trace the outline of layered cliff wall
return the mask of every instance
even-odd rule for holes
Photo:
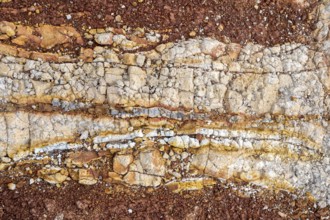
[[[174,190],[199,189],[206,185],[214,185],[218,179],[236,182],[247,182],[273,189],[297,190],[302,193],[310,193],[322,207],[330,204],[329,180],[330,164],[330,69],[330,37],[329,33],[330,1],[309,2],[300,1],[294,4],[297,8],[296,20],[281,20],[283,16],[277,6],[254,5],[252,9],[263,16],[255,21],[261,28],[249,31],[249,16],[245,28],[239,31],[219,21],[216,34],[207,36],[199,30],[183,29],[184,39],[178,40],[178,35],[158,29],[105,26],[101,28],[86,28],[71,26],[70,21],[85,19],[90,22],[84,15],[66,14],[64,25],[46,24],[34,24],[31,19],[26,23],[13,21],[10,12],[20,16],[23,12],[13,8],[4,13],[5,21],[0,22],[0,169],[7,175],[27,176],[54,184],[73,181],[89,185],[106,182],[155,187],[165,185]],[[277,17],[285,30],[278,33],[273,29],[271,21]],[[125,22],[125,18],[118,15],[111,18],[118,23]],[[36,7],[27,9],[28,13],[43,13]],[[137,2],[135,8],[144,2]],[[243,37],[237,33],[247,33]]]

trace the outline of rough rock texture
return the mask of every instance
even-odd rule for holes
[[[202,37],[161,44],[158,35],[147,35],[137,39],[117,29],[110,28],[90,34],[89,38],[104,47],[82,48],[76,58],[46,50],[68,44],[83,45],[81,34],[72,27],[44,25],[37,27],[24,26],[5,21],[0,23],[0,31],[4,44],[0,43],[0,168],[3,173],[10,172],[11,168],[31,164],[30,172],[18,174],[42,179],[49,183],[59,185],[72,179],[86,186],[104,182],[156,187],[165,185],[178,191],[189,189],[199,189],[204,185],[213,185],[212,180],[220,180],[246,182],[274,189],[295,190],[302,194],[310,194],[322,208],[330,204],[330,60],[330,1],[321,1],[310,16],[315,16],[317,29],[310,35],[316,41],[306,42],[289,42],[271,46],[252,43],[240,44],[223,41],[210,37]],[[46,51],[31,51],[21,46],[32,42]]]

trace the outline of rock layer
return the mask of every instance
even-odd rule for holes
[[[89,37],[102,46],[82,49],[78,58],[47,51],[29,51],[20,47],[31,41],[45,50],[68,44],[83,44],[83,38],[73,27],[44,25],[37,27],[20,26],[6,21],[1,23],[0,30],[4,41],[11,39],[11,43],[0,44],[0,151],[2,172],[10,172],[9,167],[19,167],[29,163],[38,177],[52,184],[60,184],[71,179],[86,185],[92,185],[102,181],[154,187],[165,185],[179,190],[199,188],[204,185],[212,185],[214,180],[242,181],[277,189],[298,190],[303,193],[311,193],[323,207],[330,204],[329,178],[330,164],[330,127],[329,122],[330,100],[329,41],[330,1],[322,1],[316,8],[317,29],[311,35],[317,42],[289,42],[273,46],[250,43],[245,44],[231,43],[210,37],[203,37],[162,44],[157,34],[135,38],[117,29],[109,28],[93,33]],[[19,29],[24,29],[25,33],[19,35]],[[133,51],[142,48],[146,51]]]

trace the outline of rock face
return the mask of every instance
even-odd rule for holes
[[[152,186],[158,186],[161,184],[162,178],[165,174],[165,162],[160,153],[157,149],[151,149],[147,149],[140,152],[137,159],[131,164],[129,168],[129,172],[125,175],[124,180],[126,182],[133,185]]]
[[[0,45],[0,170],[30,162],[32,158],[43,158],[42,168],[36,166],[38,177],[52,184],[60,184],[70,179],[86,185],[94,185],[101,181],[120,182],[125,184],[157,187],[163,184],[178,184],[183,190],[184,181],[201,177],[196,188],[200,188],[201,182],[212,182],[209,178],[244,181],[277,189],[297,189],[305,193],[309,192],[323,205],[330,204],[329,176],[330,164],[330,80],[329,45],[330,3],[324,1],[319,7],[317,29],[312,36],[319,41],[308,44],[288,43],[271,47],[250,43],[243,45],[219,41],[215,39],[204,37],[159,45],[145,51],[127,52],[142,45],[154,45],[114,29],[90,33],[89,39],[94,41],[99,45],[92,49],[82,49],[79,60],[42,52],[29,52],[11,45]],[[0,26],[0,40],[10,40],[20,47],[32,41],[45,50],[68,44],[83,45],[83,39],[73,27],[42,25],[34,28],[1,21]],[[113,49],[114,45],[121,45],[120,49]]]
[[[96,43],[103,45],[111,45],[113,42],[113,34],[111,33],[100,33],[102,34],[97,34],[94,36],[95,38]]]
[[[30,27],[28,26],[16,25],[13,23],[2,21],[0,24],[0,39],[8,39],[12,36],[12,43],[22,46],[28,43],[32,44],[36,44],[45,49],[50,49],[57,45],[68,43],[75,43],[82,44],[83,40],[79,33],[75,29],[71,27],[44,25],[42,25],[37,28]]]
[[[116,155],[113,160],[113,170],[118,174],[124,175],[125,174],[128,172],[128,168],[130,164],[134,161],[133,155],[129,154],[125,155]]]

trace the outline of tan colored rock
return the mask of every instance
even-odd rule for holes
[[[190,92],[182,91],[183,92],[179,92],[179,95],[180,103],[183,107],[188,109],[192,109],[194,105],[194,94]]]
[[[213,149],[209,147],[204,147],[199,149],[197,153],[194,156],[191,164],[192,169],[197,169],[200,173],[219,178],[223,178],[228,179],[232,177],[235,173],[234,173],[229,169],[229,165],[234,164],[239,158],[239,156],[242,156],[242,153],[238,151],[232,151],[234,152],[226,151],[220,151]]]
[[[9,37],[11,37],[15,35],[17,33],[15,32],[16,26],[14,24],[6,21],[2,21],[1,23],[0,21],[0,34],[5,34]]]
[[[194,85],[193,80],[194,76],[193,73],[193,69],[177,69],[176,72],[177,81],[179,85],[179,89],[184,91],[193,92],[194,90]]]
[[[59,60],[59,56],[56,54],[52,53],[48,53],[36,52],[35,51],[31,53],[30,58],[34,60],[40,59],[45,61],[52,62],[58,62]]]
[[[158,149],[157,149],[151,148],[153,149],[147,150],[145,151],[140,153],[139,158],[141,164],[145,173],[154,175],[163,176],[165,175],[165,161],[160,153]]]
[[[113,182],[122,182],[122,176],[118,174],[115,172],[109,172],[108,175],[108,180],[106,181]]]
[[[165,174],[165,161],[160,153],[158,149],[153,148],[149,148],[142,151],[129,167],[129,172],[125,175],[124,180],[127,183],[131,185],[153,186],[157,186],[161,184],[162,178]]]
[[[81,44],[83,43],[83,40],[79,33],[72,27],[62,27],[47,25],[43,25],[35,29],[41,36],[41,42],[40,46],[43,48],[50,49],[57,45],[60,45],[71,41],[71,42],[75,41],[76,43]]]
[[[7,163],[0,163],[0,171],[2,171],[6,169],[11,165]]]
[[[203,40],[201,44],[201,51],[205,54],[211,55],[213,57],[218,57],[224,53],[226,49],[226,45],[223,43],[219,42],[219,41],[208,38],[207,38]]]
[[[129,172],[125,175],[124,180],[125,182],[131,185],[150,186],[156,187],[160,185],[162,181],[162,178],[160,177],[146,174],[142,174],[137,172]]]
[[[96,184],[98,180],[97,179],[97,178],[94,173],[92,169],[79,169],[79,183],[85,185],[92,185]]]
[[[7,186],[9,190],[15,190],[16,188],[16,184],[12,183],[9,183]]]
[[[29,51],[27,51],[21,48],[17,48],[17,54],[19,57],[29,59],[31,54],[31,52]]]
[[[12,40],[12,43],[16,44],[20,46],[21,46],[25,45],[28,41],[29,40],[28,37],[27,37],[23,35],[20,36]]]
[[[250,182],[258,180],[261,178],[261,175],[259,171],[255,171],[251,170],[252,171],[245,172],[241,172],[240,175],[240,179],[244,180],[242,181]]]
[[[17,36],[21,36],[22,35],[27,37],[33,35],[33,28],[29,26],[17,25],[17,30],[16,28]]]
[[[20,151],[27,149],[29,146],[30,141],[29,120],[29,114],[25,112],[18,112],[14,113],[9,113],[5,115],[6,119],[8,132],[7,135],[8,140],[7,142],[8,146],[7,151],[9,157],[14,157],[14,155]]]
[[[94,51],[92,49],[86,48],[87,49],[81,48],[80,53],[79,59],[81,59],[87,62],[91,62],[93,61]]]
[[[4,63],[0,63],[0,76],[8,76],[8,71],[9,73],[10,69],[8,65]]]
[[[94,37],[94,38],[96,42],[97,43],[101,45],[111,45],[113,42],[113,34],[111,33],[102,33],[100,34],[96,34]]]
[[[146,80],[147,76],[145,71],[139,67],[134,66],[130,66],[128,70],[130,86],[132,89],[137,90],[139,89],[146,84]]]
[[[276,102],[278,98],[279,82],[280,82],[277,76],[272,74],[259,75],[253,74],[245,74],[236,78],[232,83],[232,91],[229,92],[227,97],[228,109],[229,112],[237,112],[242,113],[251,112],[255,112],[258,114],[262,114],[270,111]]]
[[[122,62],[127,65],[136,65],[136,55],[134,54],[129,53],[125,53],[122,58]]]
[[[122,81],[123,80],[123,76],[125,72],[125,70],[121,68],[109,68],[105,70],[106,74],[105,72],[105,80],[108,85],[116,85],[114,84],[118,81]]]
[[[122,175],[127,173],[129,166],[133,161],[134,159],[133,155],[129,154],[118,154],[114,157],[113,162],[113,168],[114,172],[115,172]]]
[[[35,89],[36,96],[42,98],[44,98],[44,94],[46,94],[46,90],[50,88],[52,84],[50,83],[38,81],[32,81],[33,85]]]
[[[4,44],[1,44],[0,42],[0,54],[3,54],[11,56],[17,56],[17,49],[16,47]]]
[[[71,165],[82,166],[100,158],[96,152],[92,151],[77,151],[79,152],[74,152],[70,154],[67,160],[67,165],[68,163]]]
[[[69,174],[67,170],[66,169],[56,168],[45,168],[38,171],[38,176],[43,179],[47,182],[52,184],[56,184],[61,183],[65,181]]]

